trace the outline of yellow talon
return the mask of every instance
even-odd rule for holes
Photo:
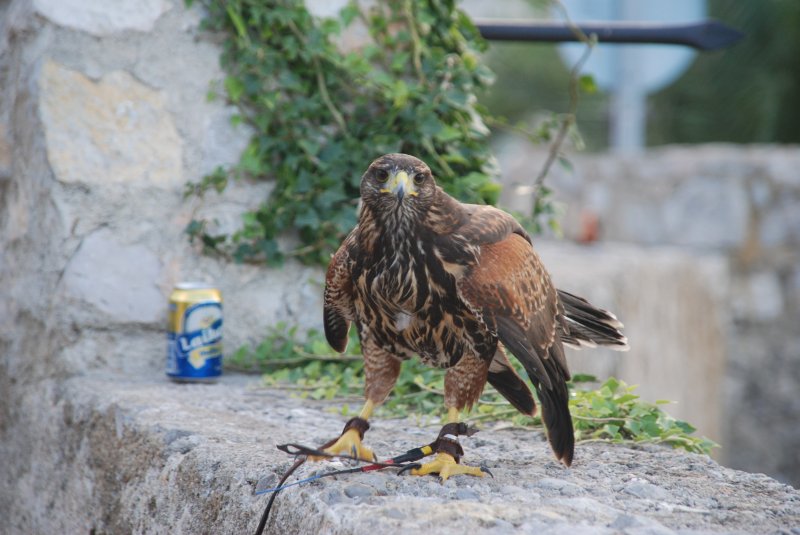
[[[347,455],[371,462],[377,460],[377,458],[371,449],[363,445],[357,429],[348,429],[329,447],[323,450],[323,451],[332,455]],[[309,460],[313,461],[317,461],[325,459],[325,457],[313,456],[309,456]]]
[[[442,482],[446,481],[450,476],[464,474],[482,477],[485,475],[480,467],[469,466],[458,464],[453,456],[447,453],[439,452],[433,461],[424,464],[417,468],[411,470],[411,475],[425,475],[434,473],[438,473]]]

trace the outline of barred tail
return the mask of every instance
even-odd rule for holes
[[[557,291],[564,308],[566,326],[560,334],[564,344],[577,349],[600,346],[619,351],[627,351],[629,348],[627,339],[621,331],[623,325],[612,312],[595,307],[586,300],[562,290]]]

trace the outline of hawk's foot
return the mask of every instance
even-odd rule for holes
[[[477,430],[462,423],[453,422],[445,425],[440,432],[438,438],[432,445],[437,453],[436,458],[432,461],[411,469],[411,475],[417,475],[438,474],[442,482],[446,481],[450,476],[465,474],[480,477],[489,472],[479,467],[469,466],[458,464],[464,452],[458,440],[459,435],[472,436]]]
[[[479,477],[483,477],[485,473],[480,467],[470,466],[459,464],[454,456],[444,452],[439,452],[433,461],[423,464],[417,468],[412,469],[409,473],[416,475],[438,474],[442,482],[446,481],[451,476],[465,474]]]
[[[322,447],[322,451],[331,455],[344,455],[354,457],[362,460],[371,462],[377,460],[377,458],[371,449],[363,445],[362,441],[364,434],[369,428],[369,424],[364,418],[356,417],[347,422],[341,436],[336,439],[331,441]],[[316,461],[324,459],[327,457],[315,456],[310,456],[309,460]]]

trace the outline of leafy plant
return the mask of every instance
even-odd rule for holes
[[[248,177],[275,181],[271,195],[257,210],[243,214],[242,228],[230,236],[214,233],[213,221],[193,220],[186,231],[206,249],[242,261],[280,262],[287,254],[308,263],[326,263],[329,255],[355,223],[360,176],[370,161],[384,153],[405,151],[427,160],[441,186],[456,197],[471,202],[496,203],[500,187],[492,178],[496,173],[489,147],[485,109],[477,103],[475,92],[490,85],[493,75],[478,59],[486,44],[468,17],[455,7],[455,0],[387,0],[362,8],[353,1],[335,18],[318,20],[311,16],[301,0],[206,0],[205,29],[226,35],[221,61],[227,75],[222,85],[227,99],[242,111],[234,120],[249,125],[255,134],[236,167],[218,170],[187,187],[187,194],[203,194],[209,190],[223,191],[231,178]],[[342,51],[337,44],[341,31],[357,21],[367,27],[370,41],[356,50]],[[288,231],[296,232],[300,245],[287,251],[279,246],[278,237]]]
[[[329,347],[322,334],[313,330],[308,332],[305,341],[298,340],[296,328],[279,325],[255,348],[242,347],[227,360],[226,367],[241,371],[264,372],[264,383],[270,387],[285,389],[301,397],[317,400],[335,400],[342,405],[344,414],[357,411],[363,401],[362,363],[358,341],[353,329],[346,354],[338,355]],[[610,378],[596,388],[585,388],[596,382],[594,377],[576,374],[570,386],[571,394],[570,405],[577,440],[585,442],[598,441],[632,444],[648,443],[665,444],[692,452],[708,454],[717,444],[707,438],[694,436],[695,428],[686,422],[673,418],[660,408],[666,401],[646,403],[633,393],[634,388],[615,378]],[[443,371],[428,367],[413,359],[404,363],[396,385],[387,401],[376,410],[383,417],[401,417],[415,415],[421,419],[444,416],[443,395]],[[485,421],[504,421],[516,426],[541,428],[540,417],[531,418],[519,413],[488,384],[479,402],[465,419],[472,422]],[[350,402],[356,405],[351,412]]]
[[[671,402],[666,400],[659,400],[654,403],[643,402],[634,392],[635,388],[613,377],[608,379],[597,389],[574,392],[570,405],[578,441],[610,441],[617,443],[662,443],[693,452],[708,454],[718,444],[704,437],[690,436],[697,430],[687,422],[672,417],[659,407]]]

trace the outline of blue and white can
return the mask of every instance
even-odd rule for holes
[[[220,290],[211,285],[203,283],[183,282],[177,284],[170,296],[169,303],[167,336],[168,344],[166,374],[173,380],[181,382],[213,382],[222,374],[222,329],[223,325],[222,298]]]

